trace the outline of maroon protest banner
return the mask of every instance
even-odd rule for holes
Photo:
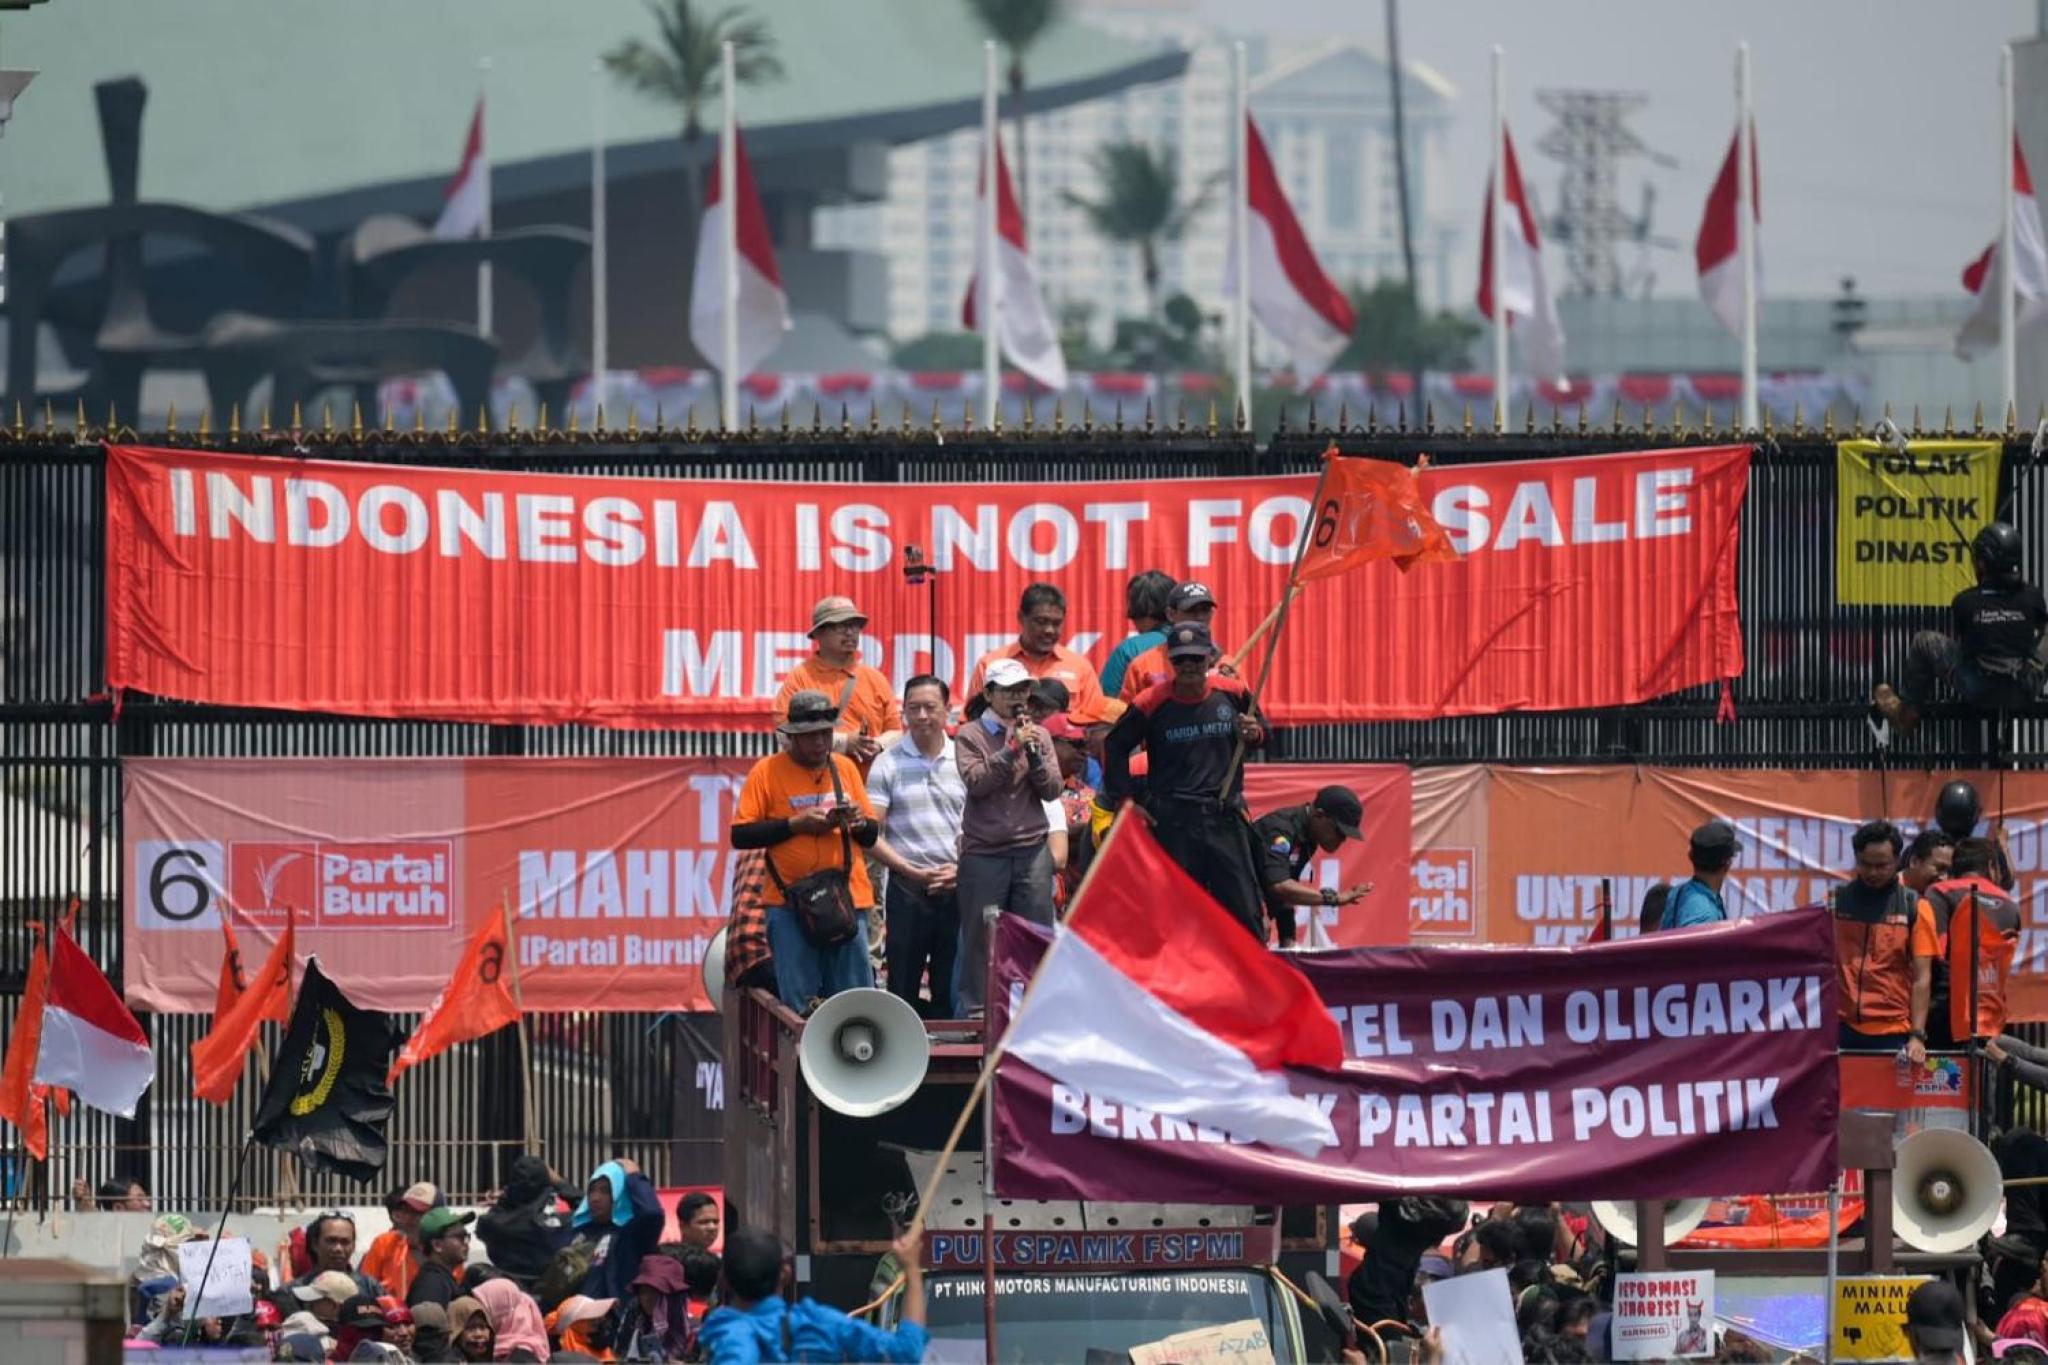
[[[1309,1160],[1078,1093],[1011,1059],[1000,1063],[994,1089],[995,1191],[1010,1198],[1236,1203],[1332,1203],[1421,1193],[1528,1201],[1705,1197],[1737,1190],[1822,1190],[1836,1173],[1838,1094],[1834,968],[1828,916],[1822,911],[1798,911],[1583,948],[1374,948],[1303,954],[1294,958],[1338,1021],[1348,1056],[1341,1072],[1291,1071],[1290,1088],[1323,1104],[1339,1136],[1338,1145]],[[996,942],[1002,988],[991,1005],[998,1030],[1049,942],[1040,930],[1006,916]]]

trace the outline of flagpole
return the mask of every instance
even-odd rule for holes
[[[2014,181],[2014,151],[2016,137],[2014,64],[2012,47],[2008,44],[2001,48],[2001,139],[1998,159],[2002,204],[1998,280],[2000,295],[2001,376],[2004,413],[2010,422],[2017,411],[2017,337],[2014,214],[2016,209]]]
[[[722,247],[721,400],[726,433],[738,433],[738,303],[739,290],[738,251],[737,154],[735,68],[735,47],[729,40],[721,45],[722,102],[723,120],[720,137],[719,192],[724,211],[720,228],[723,238]]]
[[[235,1201],[239,1197],[249,1152],[254,1143],[253,1131],[245,1137],[238,1151],[230,1186],[216,1230],[210,1244],[199,1284],[199,1292],[190,1296],[181,1342],[189,1344],[198,1320],[197,1310],[208,1286],[212,1267]]]
[[[591,358],[594,386],[594,403],[600,410],[605,402],[608,367],[608,277],[606,153],[604,123],[604,68],[601,60],[592,63],[593,84],[592,105],[593,127],[591,201],[592,246],[591,251]]]
[[[996,424],[1001,394],[998,319],[1002,307],[1001,272],[998,262],[998,169],[996,152],[998,135],[997,50],[994,40],[984,40],[984,86],[982,108],[981,218],[978,227],[980,246],[977,278],[980,294],[978,316],[981,323],[984,427],[992,431]]]
[[[1505,114],[1506,92],[1504,48],[1496,44],[1492,50],[1492,127],[1493,173],[1491,179],[1490,287],[1494,313],[1493,328],[1494,429],[1497,433],[1505,429],[1510,372],[1508,342],[1509,318],[1502,292],[1505,240]]]
[[[1249,431],[1252,419],[1252,399],[1249,222],[1249,106],[1247,45],[1241,41],[1233,44],[1235,111],[1233,138],[1235,181],[1233,188],[1231,220],[1232,244],[1237,267],[1232,303],[1235,330],[1233,365],[1236,396],[1242,428]]]
[[[492,190],[490,148],[488,129],[488,89],[492,60],[488,55],[478,60],[480,79],[479,121],[481,133],[478,166],[482,188],[482,207],[479,234],[481,240],[488,241],[492,235]],[[479,262],[477,279],[478,291],[477,313],[479,333],[488,338],[494,333],[492,264],[486,259]]]
[[[1738,45],[1737,77],[1738,117],[1738,196],[1737,213],[1742,283],[1741,392],[1741,421],[1743,430],[1751,433],[1760,429],[1758,390],[1758,335],[1757,258],[1751,67],[1749,45],[1745,41]]]
[[[518,1016],[515,1024],[522,1069],[523,1125],[525,1132],[525,1147],[528,1154],[537,1154],[539,1146],[534,1100],[535,1075],[522,995],[516,908],[507,891],[501,893],[500,911],[505,915],[511,993]]]

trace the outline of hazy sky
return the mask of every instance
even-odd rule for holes
[[[1631,89],[1651,98],[1630,124],[1647,145],[1680,161],[1673,171],[1637,159],[1624,164],[1620,200],[1633,214],[1646,172],[1658,187],[1654,230],[1684,244],[1655,258],[1658,294],[1688,293],[1695,287],[1690,249],[1707,189],[1733,131],[1734,50],[1739,40],[1751,43],[1760,169],[1765,290],[1773,294],[1833,294],[1847,273],[1867,295],[1960,295],[1959,272],[1997,228],[1998,47],[2034,33],[2037,6],[2024,0],[1405,0],[1400,6],[1404,58],[1428,63],[1459,89],[1458,116],[1451,139],[1452,202],[1470,201],[1474,234],[1489,156],[1490,48],[1506,48],[1510,128],[1547,213],[1555,207],[1559,163],[1535,153],[1535,142],[1553,120],[1534,100],[1538,88]],[[1356,34],[1378,50],[1384,43],[1382,0],[1196,0],[1223,29]],[[1453,285],[1468,294],[1477,262],[1463,250]],[[1552,280],[1564,269],[1553,248]]]

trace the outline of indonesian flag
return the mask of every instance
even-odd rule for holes
[[[1740,131],[1734,136],[1706,202],[1695,248],[1701,297],[1732,334],[1741,335],[1743,318],[1743,286],[1738,228],[1739,182],[1738,162]],[[1757,173],[1756,136],[1753,122],[1750,133],[1752,206],[1752,222],[1760,224],[1760,178]],[[1762,265],[1759,241],[1753,250],[1758,295],[1761,295]]]
[[[190,1052],[194,1096],[217,1105],[227,1104],[243,1074],[246,1058],[255,1045],[262,1021],[284,1022],[290,1018],[291,982],[295,951],[295,923],[290,921],[267,957],[253,987],[244,989],[224,1010],[217,1006],[210,1032],[192,1044]]]
[[[998,265],[1001,272],[997,329],[1001,349],[1008,361],[1048,390],[1061,390],[1067,385],[1067,372],[1056,328],[1052,321],[1028,251],[1024,218],[1015,198],[999,138],[996,146]],[[977,233],[976,274],[971,277],[963,306],[963,325],[970,333],[978,330],[978,301],[981,260]],[[986,195],[985,175],[980,194]]]
[[[1404,573],[1416,563],[1459,559],[1447,532],[1428,509],[1413,471],[1398,462],[1342,455],[1326,451],[1321,501],[1308,550],[1301,560],[1297,577],[1300,582],[1335,576],[1378,560],[1392,560]]]
[[[509,990],[509,938],[505,906],[500,904],[474,934],[447,985],[432,1003],[418,1028],[410,1036],[389,1069],[386,1084],[393,1084],[401,1072],[466,1041],[479,1038],[518,1021],[520,1013]]]
[[[2040,318],[2048,298],[2048,241],[2044,241],[2043,223],[2024,154],[2015,131],[2012,171],[2014,196],[2012,232],[2017,269],[2014,279],[2017,321],[2022,329]],[[1957,335],[1956,350],[1961,359],[1972,359],[1996,347],[2000,341],[2002,279],[1998,260],[2001,232],[1962,273],[1963,286],[1978,299],[1976,308]]]
[[[485,159],[484,127],[485,103],[481,95],[475,107],[459,169],[443,191],[443,208],[433,228],[433,236],[439,239],[464,239],[479,235],[483,230],[488,217],[490,190],[489,166]]]
[[[1357,320],[1349,300],[1323,271],[1283,191],[1255,122],[1247,118],[1247,231],[1250,272],[1248,291],[1252,312],[1260,324],[1289,350],[1298,382],[1304,385],[1321,376],[1348,345]],[[1225,296],[1234,298],[1237,285],[1237,243],[1233,239],[1226,263]]]
[[[61,927],[51,938],[48,994],[44,1005],[34,1081],[73,1090],[84,1103],[127,1119],[133,1116],[137,1102],[154,1077],[154,1059],[147,1035],[107,978]]]
[[[1312,1157],[1338,1140],[1333,1125],[1316,1102],[1292,1094],[1282,1068],[1295,1065],[1334,1070],[1344,1063],[1337,1025],[1305,977],[1252,936],[1161,849],[1141,819],[1126,815],[1112,827],[1083,893],[1044,958],[1008,1033],[1006,1051],[1054,1080],[1108,1103],[1134,1106]]]
[[[1502,141],[1506,171],[1503,194],[1508,216],[1500,275],[1502,301],[1520,344],[1525,366],[1539,381],[1554,385],[1564,380],[1565,336],[1545,274],[1533,197],[1523,181],[1510,135],[1503,128]],[[1478,294],[1478,311],[1489,320],[1495,317],[1493,293],[1494,197],[1492,177],[1489,173],[1483,213]]]
[[[735,131],[738,269],[738,347],[736,365],[739,378],[748,375],[774,350],[791,324],[765,217],[741,136]],[[721,199],[722,168],[718,158],[714,158],[698,240],[692,287],[690,334],[693,345],[716,369],[723,366],[725,220],[730,208]]]

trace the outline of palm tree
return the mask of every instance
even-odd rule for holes
[[[1027,52],[1059,17],[1065,0],[967,0],[983,28],[1008,54],[1006,77],[1012,107],[1018,175],[1016,191],[1025,222],[1030,222],[1028,164],[1025,129],[1026,74],[1023,61]]]
[[[1094,201],[1068,191],[1065,199],[1085,213],[1097,233],[1112,242],[1138,247],[1147,298],[1147,318],[1156,321],[1161,314],[1159,248],[1184,236],[1192,219],[1207,207],[1222,176],[1211,176],[1186,203],[1179,202],[1178,175],[1172,158],[1141,143],[1121,142],[1098,146],[1090,157],[1101,195]]]
[[[647,0],[661,37],[654,45],[634,37],[620,44],[602,58],[608,68],[626,87],[674,106],[681,114],[687,201],[684,248],[686,261],[694,258],[695,237],[704,199],[702,142],[704,105],[722,92],[722,43],[729,41],[735,45],[735,77],[741,87],[757,85],[784,75],[769,25],[736,5],[707,15],[707,6],[688,0]]]

